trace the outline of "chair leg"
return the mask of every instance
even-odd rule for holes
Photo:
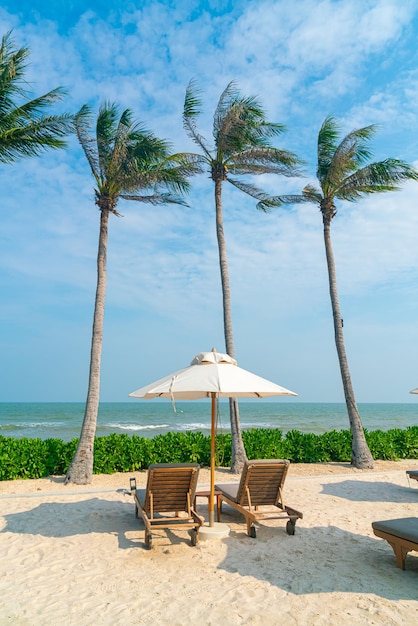
[[[397,567],[405,571],[405,560],[409,550],[399,542],[392,542],[388,541],[392,548],[394,552],[396,559]]]
[[[217,521],[220,522],[221,520],[222,501],[219,495],[216,497],[217,509]]]

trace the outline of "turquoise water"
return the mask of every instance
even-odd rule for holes
[[[170,402],[133,400],[132,402],[100,404],[96,436],[105,436],[115,432],[150,437],[170,431],[199,431],[209,435],[211,406],[209,401],[189,402],[177,402],[174,411]],[[239,402],[242,428],[278,428],[284,433],[292,429],[319,434],[331,430],[349,429],[345,403],[303,403],[296,401],[272,402],[261,400]],[[84,413],[84,403],[0,403],[0,435],[18,438],[59,438],[67,441],[79,436]],[[418,407],[415,403],[391,404],[358,404],[363,426],[369,430],[399,428],[418,425]],[[224,401],[219,403],[218,432],[229,432],[229,403]]]

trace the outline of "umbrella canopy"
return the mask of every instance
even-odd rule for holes
[[[222,397],[232,397],[257,398],[284,395],[296,396],[296,393],[267,380],[237,366],[237,362],[227,354],[217,353],[214,349],[210,352],[201,352],[194,358],[189,366],[173,373],[157,381],[130,393],[129,396],[145,399],[160,398],[168,398],[172,400],[194,400],[207,397],[212,397],[211,432],[211,477],[209,507],[209,525],[214,526],[214,499],[215,463],[216,407],[216,399]]]
[[[282,395],[298,395],[293,392],[237,366],[237,362],[228,355],[213,351],[199,353],[192,361],[189,367],[177,371],[157,381],[130,393],[129,396],[147,399],[158,398],[167,398],[181,400],[194,400],[209,397],[214,393],[217,398],[224,397],[234,397],[257,398]]]
[[[409,392],[412,394],[418,394],[418,388],[416,388],[412,390]]]

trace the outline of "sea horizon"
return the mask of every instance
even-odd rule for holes
[[[173,405],[167,400],[134,401],[100,402],[99,407],[96,436],[106,436],[113,433],[151,437],[169,432],[199,431],[206,435],[210,433],[210,403],[206,400],[177,402]],[[320,434],[328,431],[350,429],[345,402],[310,402],[244,399],[239,401],[241,426],[244,431],[253,428],[277,428],[284,434],[290,430]],[[16,438],[58,438],[67,441],[79,437],[84,414],[85,402],[0,402],[0,435]],[[418,407],[412,402],[399,403],[357,403],[364,429],[370,430],[399,428],[403,429],[418,424]],[[218,409],[218,432],[229,433],[229,401],[220,401]]]

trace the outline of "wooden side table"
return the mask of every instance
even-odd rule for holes
[[[209,512],[210,498],[210,490],[203,490],[199,491],[196,491],[195,494],[194,503],[194,507],[196,510],[196,501],[197,497],[206,497],[208,501],[208,510]],[[215,489],[214,494],[216,500],[217,522],[220,522],[221,510],[221,500],[220,498],[221,492],[216,490]]]

